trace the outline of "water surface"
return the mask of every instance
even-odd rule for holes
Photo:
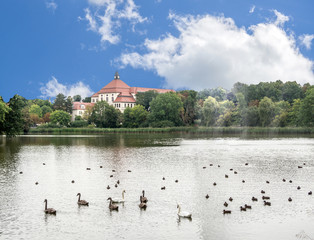
[[[240,239],[314,239],[314,196],[309,196],[308,192],[314,190],[314,138],[250,138],[189,136],[157,134],[107,134],[109,135],[59,136],[22,136],[12,139],[0,138],[0,239]],[[120,197],[123,189],[126,190],[124,205],[119,204],[119,212],[109,212],[107,197]],[[148,201],[147,211],[141,211],[138,206],[140,193],[144,188]],[[181,205],[183,211],[191,211],[192,221],[177,218],[177,202]],[[44,199],[48,199],[48,206],[57,209],[57,216],[48,216],[44,214]],[[76,204],[78,191],[82,194],[82,198],[90,202],[90,207],[80,207]],[[261,190],[265,191],[265,195],[270,197],[271,207],[263,205]],[[252,209],[242,213],[239,207],[245,204],[251,205]],[[232,210],[232,215],[222,215],[223,209]],[[251,202],[252,196],[257,197],[259,202]],[[114,186],[117,180],[121,181],[117,188]],[[227,207],[222,206],[225,201],[230,205]],[[164,185],[167,190],[160,190]],[[209,193],[209,199],[204,197]],[[229,197],[234,198],[231,203]],[[293,200],[288,202],[290,196]],[[107,184],[111,187],[108,191]]]

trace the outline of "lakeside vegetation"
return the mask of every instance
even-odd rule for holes
[[[309,84],[301,85],[295,82],[283,82],[279,80],[275,82],[264,82],[249,85],[236,82],[230,92],[222,88],[206,89],[198,92],[193,90],[186,90],[161,94],[153,91],[144,92],[136,94],[136,107],[128,108],[122,113],[104,101],[97,102],[93,107],[87,107],[83,116],[78,116],[71,122],[72,105],[74,101],[81,101],[81,96],[67,97],[60,93],[52,104],[47,100],[38,99],[28,100],[18,95],[13,96],[6,104],[0,96],[0,134],[11,136],[22,133],[64,133],[68,132],[75,133],[136,132],[171,132],[228,133],[313,133],[314,121],[314,86]],[[90,102],[90,98],[85,98],[83,102]]]

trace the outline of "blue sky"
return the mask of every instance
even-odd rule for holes
[[[6,102],[16,93],[28,99],[53,97],[60,92],[69,95],[81,94],[86,97],[99,90],[113,79],[115,71],[119,71],[121,79],[131,86],[198,90],[220,86],[229,89],[238,81],[250,84],[262,81],[296,81],[302,84],[309,82],[314,85],[313,67],[314,63],[314,17],[313,13],[314,3],[310,0],[284,0],[280,1],[270,0],[184,0],[180,1],[170,0],[36,0],[29,1],[15,0],[3,0],[0,5],[0,94]]]

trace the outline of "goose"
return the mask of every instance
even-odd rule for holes
[[[234,171],[234,174],[237,174],[237,171]]]
[[[103,166],[100,166],[100,168],[103,168]]]
[[[47,199],[44,200],[45,204],[45,208],[44,212],[47,214],[52,214],[56,215],[56,210],[52,208],[47,208],[47,201],[48,203]]]
[[[227,207],[228,205],[227,201],[226,203],[225,201],[224,206]]]
[[[176,183],[178,183],[178,180],[175,180]]]
[[[284,182],[286,182],[286,179],[281,180]]]
[[[291,196],[290,198],[289,196],[288,201],[291,202],[292,200]]]
[[[192,218],[192,214],[188,212],[181,212],[181,208],[179,204],[177,204],[178,211],[177,215],[180,217],[187,218]]]
[[[268,196],[262,196],[262,199],[265,200],[269,200],[271,198]]]
[[[248,164],[249,163],[245,163],[246,167]]]
[[[141,199],[143,200],[140,200],[144,203],[147,203],[148,201],[148,199],[143,195],[145,195],[145,191],[143,189],[142,194],[142,198]]]
[[[266,183],[269,184],[270,183],[267,179]]]
[[[213,166],[213,164],[210,164],[210,166]]]
[[[254,197],[252,197],[252,201],[258,201],[258,199]]]
[[[112,176],[114,175],[110,175],[110,178],[114,177]]]
[[[118,186],[118,184],[115,184],[116,189]]]
[[[107,187],[108,191],[110,188],[109,184]]]
[[[164,185],[162,188],[161,186],[161,190],[165,190],[166,189]]]
[[[80,205],[84,205],[88,206],[89,204],[90,203],[85,200],[81,200],[80,197],[81,199],[81,193],[78,193],[77,195],[78,197],[79,195],[77,204]]]
[[[230,171],[233,171],[233,168],[231,168]]]
[[[246,211],[246,208],[241,206],[240,207],[240,211]]]
[[[140,201],[139,208],[144,209],[148,208],[147,207],[146,203],[144,201],[143,203],[143,198],[144,197],[140,196]]]
[[[207,200],[209,197],[208,193],[205,197]]]
[[[292,183],[292,180],[289,180],[289,183]]]
[[[230,196],[229,201],[233,201],[233,198],[231,197]]]
[[[112,172],[117,172],[114,170],[112,170]]]
[[[38,182],[35,182],[36,185],[38,185]]]
[[[298,185],[297,190],[300,190],[302,188],[299,186]]]
[[[213,184],[215,187],[217,185],[215,181]]]
[[[91,170],[91,168],[86,168],[86,170]]]
[[[165,177],[163,177],[162,180],[165,180]]]
[[[18,173],[23,174],[22,170],[21,172]]]
[[[117,184],[120,184],[120,182],[121,181],[117,180]]]
[[[298,168],[302,168],[302,166],[298,166]]]
[[[128,172],[131,172],[131,170],[128,170]]]
[[[245,183],[245,180],[242,180],[242,183]]]
[[[110,196],[107,200],[110,200],[109,205],[109,207],[110,211],[114,210],[118,211],[118,207],[119,208],[117,205],[113,204],[112,205],[112,200]]]
[[[206,166],[204,166],[203,169],[206,169]]]
[[[265,191],[263,190],[260,191],[262,192],[260,193],[265,194]]]
[[[112,199],[112,203],[124,203],[125,201],[124,197],[124,193],[126,193],[126,192],[124,189],[122,192],[122,198],[114,198]]]
[[[231,214],[231,210],[223,210],[223,214]]]

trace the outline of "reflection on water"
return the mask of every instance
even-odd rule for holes
[[[12,139],[0,138],[0,239],[157,239],[314,239],[314,197],[307,193],[314,190],[314,138],[279,138],[267,139],[263,138],[243,139],[229,137],[209,138],[202,136],[191,136],[156,134],[110,134],[91,136],[23,136]],[[119,212],[109,212],[107,197],[121,197],[121,192],[125,189],[125,204],[119,204]],[[192,221],[177,218],[177,202],[181,205],[182,211],[191,211],[193,217]],[[140,194],[144,188],[148,200],[146,212],[138,208]],[[44,214],[44,199],[48,199],[48,206],[57,209],[57,216],[48,216]],[[78,192],[82,193],[82,198],[90,202],[90,207],[76,205]],[[261,191],[265,191],[264,195],[270,197],[271,206],[264,206]],[[253,209],[241,212],[239,207],[245,204],[251,205]],[[223,209],[232,210],[232,215],[222,215]],[[258,198],[257,203],[250,200],[253,196]],[[228,207],[223,206],[224,201],[228,202]],[[121,183],[114,187],[118,179]],[[166,190],[160,190],[164,185]],[[229,197],[234,198],[231,203]],[[209,198],[204,198],[207,193]],[[287,201],[290,196],[292,201]]]

